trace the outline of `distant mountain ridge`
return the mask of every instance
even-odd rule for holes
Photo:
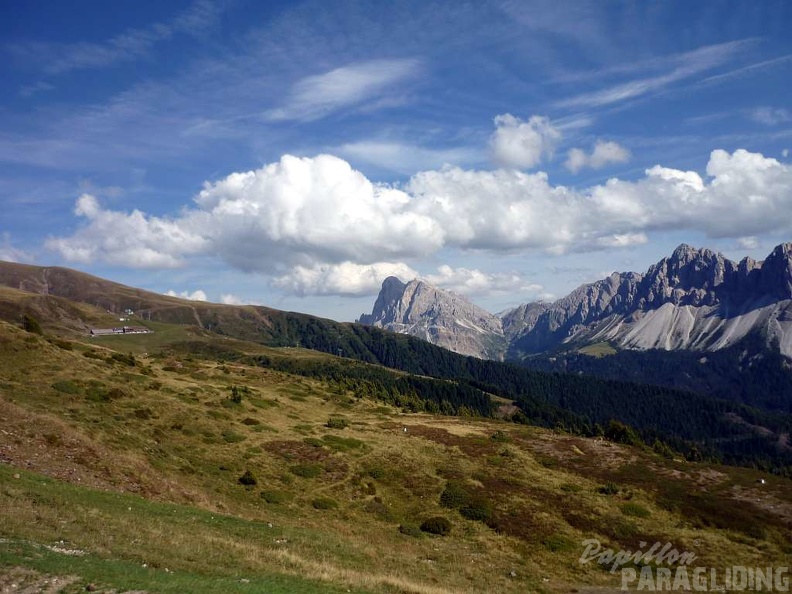
[[[784,243],[776,247],[764,261],[758,262],[746,257],[738,264],[711,250],[699,249],[683,244],[644,273],[615,273],[605,279],[584,285],[553,303],[528,303],[496,316],[474,305],[461,296],[436,288],[416,279],[406,284],[393,277],[386,280],[370,315],[361,316],[359,322],[417,336],[454,351],[483,358],[516,359],[570,347],[606,342],[625,349],[643,350],[647,349],[713,351],[731,346],[753,333],[760,333],[768,344],[777,344],[783,356],[792,357],[792,243]]]

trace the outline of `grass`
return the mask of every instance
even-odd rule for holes
[[[587,537],[612,545],[635,546],[642,540],[673,542],[681,549],[700,541],[702,559],[748,565],[782,563],[792,552],[782,513],[792,507],[790,483],[772,476],[757,490],[758,471],[677,463],[647,451],[491,420],[403,413],[364,398],[348,409],[336,386],[267,369],[155,350],[150,343],[124,343],[117,358],[97,341],[75,342],[71,351],[0,322],[0,418],[4,419],[0,442],[7,465],[0,465],[0,564],[56,576],[77,575],[83,588],[88,581],[115,590],[269,592],[355,591],[432,594],[451,592],[556,592],[617,585],[610,574],[577,562]],[[454,526],[443,538],[425,535],[419,528],[427,518],[445,516]],[[252,352],[309,359],[312,353],[297,349],[270,349],[237,341],[234,346]],[[44,547],[62,542],[87,554],[71,558]],[[250,388],[238,404],[222,406],[234,385]],[[163,346],[168,332],[180,337],[194,329],[158,329]],[[248,469],[256,479],[255,486],[238,483]],[[327,428],[329,418],[349,421],[344,428]],[[152,334],[118,337],[118,341],[152,339]],[[732,499],[738,488],[747,501]],[[444,507],[441,495],[452,490]]]
[[[613,355],[617,353],[617,351],[609,342],[600,342],[583,347],[577,350],[579,353],[597,358]]]

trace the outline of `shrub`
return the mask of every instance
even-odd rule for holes
[[[420,538],[424,535],[421,530],[418,526],[411,524],[403,524],[399,526],[399,532],[408,536],[415,538]]]
[[[71,342],[65,340],[57,339],[51,339],[50,342],[53,345],[64,350],[71,351],[73,350],[73,346]]]
[[[136,360],[133,354],[130,353],[126,354],[116,352],[111,355],[110,359],[113,361],[132,367],[136,366]]]
[[[74,382],[70,380],[60,380],[52,384],[52,388],[59,392],[70,394],[76,394],[80,392],[80,387]]]
[[[289,493],[282,491],[270,490],[266,490],[261,492],[260,496],[268,503],[273,504],[280,504],[286,502],[291,499],[291,495]]]
[[[314,463],[304,463],[292,466],[289,470],[296,475],[305,478],[315,478],[321,475],[323,469],[321,465]]]
[[[102,360],[103,358],[101,355],[92,350],[90,350],[82,353],[83,356],[87,358],[94,359]]]
[[[41,326],[38,320],[34,317],[28,314],[25,314],[22,319],[22,325],[23,329],[30,333],[42,335],[43,333]]]
[[[230,387],[231,393],[228,399],[231,403],[236,404],[242,404],[243,394],[246,390],[235,385]]]
[[[250,470],[246,470],[238,480],[239,483],[245,486],[253,486],[257,484],[257,480],[253,474]]]
[[[321,497],[313,500],[312,505],[315,509],[322,510],[338,509],[338,502],[333,499],[325,497]]]
[[[606,495],[616,495],[619,491],[619,487],[614,483],[609,481],[604,485],[599,488],[599,493]]]
[[[223,439],[226,443],[238,443],[245,440],[245,436],[238,433],[230,429],[223,431],[222,435]]]
[[[483,493],[476,493],[469,496],[467,501],[459,510],[460,514],[464,517],[471,520],[484,522],[488,522],[492,519],[493,509],[491,502],[486,497]]]
[[[248,417],[244,419],[243,418],[242,423],[245,425],[250,426],[254,426],[259,425],[262,423],[257,419],[249,417]]]
[[[544,546],[551,552],[565,552],[573,550],[575,549],[574,543],[564,536],[559,534],[553,534],[545,539],[543,542]]]
[[[642,506],[636,503],[630,502],[622,504],[621,509],[622,513],[626,516],[629,516],[641,518],[648,518],[651,514],[649,510]]]
[[[425,520],[420,526],[420,530],[427,533],[443,536],[448,534],[451,530],[452,525],[450,521],[444,517],[438,516],[434,517],[431,517]]]
[[[468,491],[461,482],[454,481],[450,481],[446,486],[440,497],[440,504],[444,507],[453,509],[462,507],[466,504],[470,496]]]
[[[348,428],[349,424],[347,420],[342,418],[329,418],[326,424],[326,427],[334,429],[343,429]]]
[[[494,441],[501,443],[507,443],[511,441],[510,436],[505,431],[501,430],[497,430],[492,434],[491,439]]]
[[[345,438],[334,435],[326,435],[321,438],[323,442],[334,451],[346,451],[360,448],[364,445],[363,441],[353,438]]]
[[[366,472],[367,472],[368,476],[374,479],[381,479],[385,478],[386,474],[387,474],[385,468],[381,466],[377,465],[369,468]]]

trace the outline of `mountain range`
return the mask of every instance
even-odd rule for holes
[[[616,350],[715,351],[731,347],[750,336],[761,336],[765,345],[772,347],[786,357],[792,357],[792,242],[776,246],[764,261],[755,261],[747,257],[737,263],[710,249],[699,249],[683,244],[642,274],[634,272],[615,273],[604,279],[582,286],[555,302],[531,302],[496,315],[476,306],[460,295],[442,290],[417,279],[405,283],[394,277],[385,279],[371,314],[361,316],[357,322],[419,337],[461,354],[496,360],[519,360],[538,355],[578,349],[605,343]]]

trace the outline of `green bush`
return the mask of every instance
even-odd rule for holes
[[[321,497],[313,500],[312,505],[315,509],[324,510],[338,509],[338,502],[333,499],[325,497]]]
[[[457,481],[450,481],[446,486],[440,497],[440,504],[444,507],[454,509],[464,506],[467,502],[470,496],[469,492],[463,484]]]
[[[423,535],[423,533],[419,527],[413,524],[403,524],[399,526],[399,532],[408,536],[415,538],[421,538]]]
[[[34,317],[28,314],[24,314],[22,320],[22,326],[25,331],[32,333],[42,335],[43,333],[41,326],[38,320]]]
[[[53,383],[52,388],[59,392],[70,394],[76,394],[80,392],[80,388],[74,381],[68,380],[61,380]]]
[[[238,482],[245,486],[253,486],[257,484],[257,480],[253,474],[250,470],[247,470],[239,477]]]
[[[502,430],[497,430],[492,434],[491,439],[494,441],[501,443],[507,443],[511,441],[509,434]]]
[[[262,491],[260,495],[262,499],[268,503],[273,504],[279,504],[284,503],[290,500],[292,495],[287,492],[274,490],[266,490]]]
[[[90,350],[82,353],[83,356],[87,358],[101,360],[104,358],[99,354],[92,350]]]
[[[130,354],[116,353],[111,354],[110,360],[132,367],[136,366],[136,360],[133,354],[129,353]]]
[[[545,539],[543,542],[544,546],[551,552],[566,552],[574,550],[576,544],[563,535],[557,534],[553,534]]]
[[[235,431],[229,429],[224,431],[223,431],[222,435],[223,439],[226,443],[238,443],[245,440],[245,436],[235,432]]]
[[[609,481],[605,485],[601,486],[598,490],[600,494],[609,495],[616,495],[619,491],[619,487],[614,483]]]
[[[483,493],[475,493],[470,495],[464,505],[459,510],[460,514],[464,517],[471,520],[487,523],[492,519],[493,513],[493,508],[491,503]]]
[[[652,514],[649,510],[642,506],[636,503],[630,502],[622,504],[621,509],[622,513],[626,516],[636,517],[641,518],[647,518]]]
[[[432,517],[425,520],[420,526],[420,530],[427,533],[443,536],[450,533],[452,526],[449,520],[440,516]]]
[[[290,472],[298,476],[305,478],[315,478],[321,475],[323,471],[321,464],[311,463],[304,463],[302,464],[298,464],[289,468]]]
[[[336,417],[336,418],[329,418],[326,424],[326,427],[334,429],[345,429],[350,425],[346,419]]]
[[[346,438],[334,435],[326,435],[322,437],[323,442],[334,451],[346,451],[360,448],[364,445],[363,441],[353,438]]]

